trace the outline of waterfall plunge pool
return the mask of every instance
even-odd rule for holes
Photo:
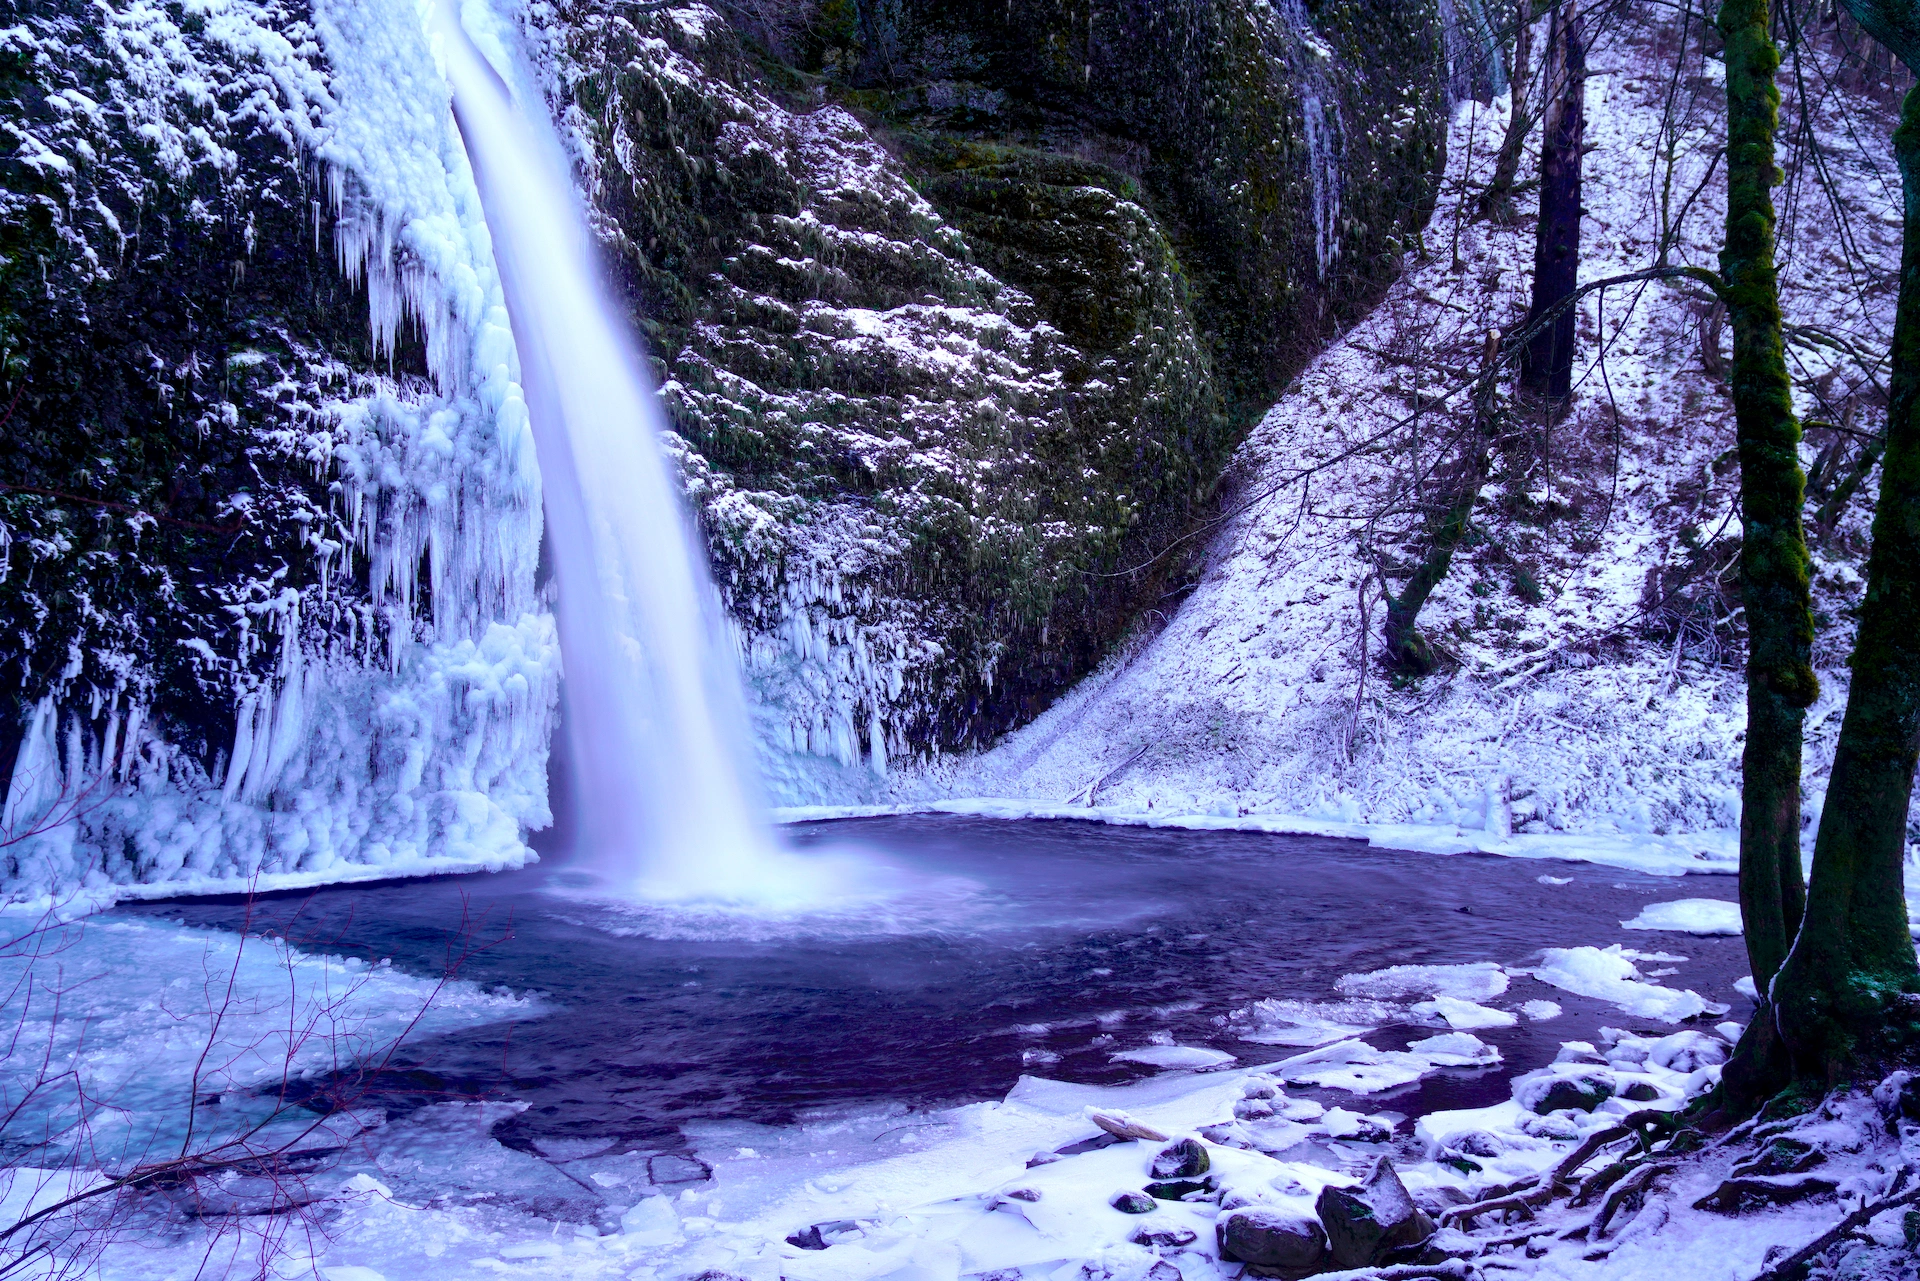
[[[1273,1025],[1245,1014],[1262,1001],[1303,1002],[1348,1021],[1357,1016],[1338,980],[1391,966],[1489,963],[1526,968],[1542,948],[1623,944],[1671,975],[1661,982],[1748,1011],[1732,985],[1747,971],[1742,939],[1622,931],[1649,902],[1737,896],[1733,877],[1657,877],[1596,866],[1487,856],[1410,854],[1318,837],[923,815],[801,824],[788,834],[800,851],[877,852],[906,888],[844,911],[778,918],[601,903],[581,893],[559,860],[516,872],[360,884],[296,892],[127,904],[118,913],[279,935],[308,950],[390,960],[400,970],[435,977],[461,952],[460,979],[540,995],[538,1015],[405,1042],[382,1070],[373,1097],[392,1113],[451,1099],[514,1100],[529,1106],[495,1128],[501,1141],[537,1150],[587,1141],[668,1152],[683,1147],[682,1126],[723,1120],[781,1125],[879,1106],[914,1112],[1002,1096],[1024,1075],[1111,1085],[1154,1074],[1155,1044],[1224,1051],[1245,1067],[1300,1054],[1312,1031],[1280,1044],[1251,1040]],[[1288,1091],[1362,1112],[1414,1114],[1504,1100],[1510,1077],[1552,1060],[1565,1040],[1596,1040],[1603,1025],[1662,1036],[1676,1028],[1520,975],[1505,990],[1483,1002],[1519,1017],[1512,1026],[1473,1029],[1505,1061],[1489,1067],[1446,1068],[1403,1086],[1358,1096],[1336,1088]],[[1445,1022],[1412,1012],[1413,992],[1400,1005],[1376,1003],[1366,1041],[1386,1051],[1447,1031]],[[1563,1013],[1540,1021],[1519,1013],[1528,1001],[1552,1001]]]

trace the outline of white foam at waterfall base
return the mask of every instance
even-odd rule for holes
[[[788,912],[851,901],[865,877],[861,868],[801,857],[776,847],[748,764],[750,743],[736,655],[720,603],[661,449],[668,424],[631,332],[611,304],[563,154],[529,77],[519,72],[512,28],[480,2],[458,12],[445,0],[432,16],[462,139],[473,168],[507,301],[543,481],[548,546],[559,586],[558,617],[585,863],[605,889],[641,900],[746,905]]]
[[[1007,927],[1015,903],[970,877],[932,873],[894,863],[870,848],[851,843],[839,843],[800,854],[775,848],[767,858],[771,873],[755,880],[751,895],[666,901],[647,894],[611,896],[593,879],[563,872],[548,882],[547,891],[578,903],[565,919],[612,936],[687,941],[767,942],[807,939],[847,940],[910,936],[976,934]]]

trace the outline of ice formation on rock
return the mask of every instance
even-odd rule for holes
[[[206,6],[204,36],[254,77],[249,111],[324,173],[341,268],[365,285],[376,353],[389,355],[409,327],[423,340],[431,381],[340,373],[354,394],[317,405],[297,448],[323,479],[351,540],[346,544],[315,534],[306,550],[320,567],[317,590],[263,584],[230,608],[242,650],[275,655],[270,676],[240,681],[231,747],[207,774],[161,738],[141,705],[65,709],[49,697],[33,718],[8,790],[5,816],[22,892],[46,892],[81,881],[238,881],[260,874],[321,873],[343,864],[507,866],[528,858],[522,832],[549,822],[545,772],[559,673],[554,626],[535,579],[541,533],[540,485],[501,291],[472,178],[453,132],[446,86],[415,10],[321,0],[305,41],[289,41],[279,11],[240,2]],[[123,82],[151,95],[138,103],[148,137],[186,152],[206,140],[171,107],[174,80],[211,79],[163,14],[137,6],[101,14],[115,28]],[[345,591],[363,563],[370,600]],[[106,715],[104,736],[85,727]]]

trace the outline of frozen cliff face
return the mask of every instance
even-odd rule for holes
[[[535,590],[540,494],[486,239],[427,43],[411,11],[207,0],[185,6],[39,4],[0,34],[0,111],[16,151],[0,170],[0,327],[9,439],[0,512],[9,550],[0,585],[13,760],[0,837],[10,889],[31,894],[85,880],[228,878],[439,858],[492,864],[524,857],[523,829],[547,822],[545,762],[558,674],[551,621]]]
[[[983,743],[1041,710],[1143,611],[1166,609],[1190,573],[1182,555],[1123,572],[1194,526],[1232,444],[1338,319],[1359,313],[1395,267],[1429,203],[1442,111],[1436,16],[1417,6],[1365,2],[1293,7],[1122,5],[1087,27],[1042,4],[826,6],[805,23],[736,28],[702,6],[641,14],[584,0],[529,10],[529,26],[617,273],[652,347],[682,446],[681,459],[757,691],[772,789],[786,800],[856,797],[895,761]]]

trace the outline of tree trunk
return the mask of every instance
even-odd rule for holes
[[[1818,694],[1811,664],[1810,564],[1801,519],[1804,483],[1798,459],[1799,426],[1794,415],[1785,361],[1774,249],[1775,216],[1769,190],[1779,179],[1773,146],[1780,98],[1773,78],[1781,58],[1768,33],[1768,0],[1726,0],[1716,23],[1726,42],[1728,121],[1728,199],[1726,241],[1720,260],[1733,336],[1731,386],[1741,467],[1742,581],[1749,642],[1741,849],[1741,902],[1753,978],[1764,997],[1800,922],[1805,893],[1799,852],[1801,751],[1804,710]]]
[[[1915,420],[1920,401],[1920,89],[1908,93],[1893,148],[1905,189],[1902,264],[1892,348],[1888,414],[1881,483],[1848,701],[1817,839],[1803,926],[1773,987],[1776,1022],[1798,1076],[1831,1085],[1920,1042],[1920,976],[1906,918],[1903,876],[1909,806],[1920,747],[1920,421]],[[1919,51],[1920,5],[1911,0],[1847,0],[1860,24],[1909,63]]]
[[[1382,592],[1387,607],[1382,634],[1388,662],[1398,670],[1411,675],[1427,675],[1437,664],[1430,647],[1417,628],[1418,613],[1449,570],[1452,555],[1469,530],[1474,503],[1490,475],[1492,448],[1499,422],[1498,375],[1502,345],[1499,331],[1488,331],[1482,367],[1474,389],[1468,425],[1458,459],[1441,489],[1443,506],[1431,522],[1427,552],[1398,596],[1388,593],[1383,573]]]
[[[1564,7],[1556,9],[1551,20],[1546,90],[1549,96],[1542,143],[1540,199],[1529,326],[1574,292],[1579,271],[1584,113],[1585,52],[1582,21],[1578,13]],[[1520,386],[1556,406],[1563,405],[1569,397],[1577,328],[1577,309],[1567,307],[1529,343],[1522,355],[1519,377]]]
[[[1528,113],[1529,64],[1531,53],[1531,0],[1520,0],[1516,7],[1514,46],[1509,78],[1511,112],[1491,180],[1479,199],[1478,214],[1504,226],[1519,221],[1512,194],[1527,137],[1533,122]]]

